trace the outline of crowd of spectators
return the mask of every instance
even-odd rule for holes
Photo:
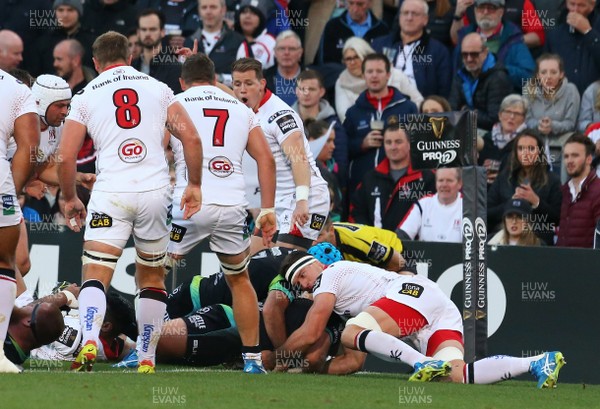
[[[231,85],[231,64],[240,57],[254,57],[262,63],[268,88],[296,110],[305,123],[306,136],[315,139],[328,133],[328,141],[318,158],[319,167],[331,186],[334,219],[361,223],[407,233],[401,225],[424,197],[436,198],[435,171],[412,169],[409,136],[404,127],[412,114],[467,110],[476,111],[481,147],[478,163],[486,168],[488,179],[488,220],[490,231],[504,233],[495,240],[502,244],[533,244],[536,240],[517,238],[509,224],[516,214],[529,219],[519,228],[532,229],[543,245],[591,246],[600,206],[595,158],[600,152],[600,18],[596,0],[563,0],[559,7],[547,0],[402,0],[398,1],[362,0],[307,2],[264,0],[34,0],[25,2],[3,2],[0,6],[0,68],[9,71],[20,68],[35,76],[54,73],[65,79],[75,95],[96,75],[91,58],[91,46],[96,36],[113,29],[129,37],[134,67],[166,83],[178,94],[181,62],[177,52],[183,45],[207,54],[214,61],[219,82]],[[50,186],[28,186],[25,208],[35,209],[29,221],[47,220],[39,213],[59,214],[60,195]],[[91,140],[86,140],[77,161],[82,172],[93,172],[95,155]],[[580,224],[573,222],[572,212],[577,213]],[[449,233],[436,236],[443,242]],[[461,184],[459,173],[453,186]]]

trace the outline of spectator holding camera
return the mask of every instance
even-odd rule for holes
[[[527,201],[532,207],[532,222],[534,232],[549,245],[553,245],[554,228],[560,220],[560,209],[562,198],[558,176],[548,171],[547,161],[544,151],[544,140],[535,129],[525,129],[515,137],[512,151],[508,165],[498,176],[488,191],[487,209],[488,213],[488,230],[493,232],[500,228],[506,203],[511,199],[521,199]]]

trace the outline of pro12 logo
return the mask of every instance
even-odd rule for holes
[[[214,175],[218,177],[223,178],[230,176],[234,171],[234,167],[231,161],[227,157],[221,156],[217,156],[210,160],[208,166],[208,170]]]
[[[121,160],[126,163],[137,163],[142,161],[146,157],[147,153],[147,149],[144,143],[138,139],[134,138],[130,138],[121,143],[118,150],[118,153]]]

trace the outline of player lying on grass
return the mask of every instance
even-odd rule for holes
[[[464,360],[462,317],[456,306],[441,290],[437,284],[426,278],[409,272],[391,273],[366,264],[344,261],[333,263],[327,267],[306,252],[295,252],[287,257],[282,266],[282,273],[292,285],[298,285],[313,294],[314,302],[303,325],[289,337],[277,351],[278,354],[305,352],[315,342],[332,312],[351,318],[347,322],[342,337],[343,346],[357,352],[370,353],[388,362],[403,362],[415,367],[409,381],[427,381],[439,377],[452,382],[485,384],[498,382],[529,372],[538,380],[538,388],[555,387],[560,369],[566,363],[561,352],[549,352],[533,357],[492,356],[466,365]],[[399,339],[411,335],[418,347],[418,351]],[[329,371],[335,373],[336,359],[332,359]],[[359,370],[358,366],[354,368],[342,368],[349,372]],[[285,370],[284,365],[279,365],[278,369]]]
[[[164,324],[157,349],[157,359],[162,362],[176,364],[199,366],[209,366],[227,363],[236,363],[240,361],[241,355],[241,342],[237,326],[234,320],[231,307],[223,304],[217,304],[204,307],[197,311],[184,317],[169,321]],[[323,369],[327,355],[333,353],[339,346],[340,332],[343,324],[338,316],[333,315],[326,325],[324,330],[319,339],[307,352],[304,357],[284,356],[275,356],[273,344],[267,335],[262,314],[261,313],[260,328],[260,341],[259,345],[262,351],[262,359],[265,364],[280,361],[307,372],[318,372]],[[290,334],[302,324],[313,301],[307,299],[299,298],[291,302],[285,313],[285,333]]]

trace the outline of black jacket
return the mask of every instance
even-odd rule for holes
[[[548,181],[544,186],[538,187],[534,187],[533,189],[540,199],[539,206],[533,210],[532,219],[534,232],[549,245],[553,245],[553,229],[560,221],[560,217],[562,198],[560,178],[552,172],[548,172]],[[499,230],[506,204],[512,197],[517,186],[517,179],[509,180],[510,164],[501,172],[488,190],[487,207],[488,231],[493,232]]]
[[[231,73],[231,67],[236,58],[237,52],[244,39],[242,35],[228,28],[224,23],[220,38],[217,42],[208,56],[213,62],[215,66],[215,72],[219,74],[227,73],[227,74]],[[185,40],[184,46],[192,49],[194,40],[198,39],[198,52],[205,53],[203,43],[201,39],[202,35],[202,28],[201,27]]]
[[[150,70],[149,75],[154,78],[164,83],[170,87],[176,95],[182,91],[179,81],[179,78],[181,74],[181,65],[176,55],[168,53],[163,50],[158,55],[151,59],[150,64]],[[141,67],[143,55],[132,61],[132,67],[141,71]]]
[[[472,98],[472,106],[467,103],[468,99],[465,92],[467,79],[472,79],[469,73],[463,68],[455,75],[452,84],[449,99],[450,104],[453,110],[461,110],[466,107],[477,111],[477,127],[486,130],[491,130],[493,124],[497,122],[499,110],[502,100],[511,93],[513,88],[510,80],[507,71],[501,63],[496,63],[486,70],[484,64],[484,69],[480,74]]]
[[[79,41],[85,50],[85,54],[82,60],[82,65],[93,67],[92,54],[92,45],[96,38],[92,32],[80,27],[76,32],[69,34],[65,31],[61,29],[48,29],[37,41],[35,45],[37,56],[36,60],[32,62],[30,73],[35,77],[42,74],[55,73],[54,65],[53,51],[55,46],[60,42],[66,39],[75,39]]]
[[[346,21],[347,10],[338,17],[330,20],[329,20],[325,26],[321,40],[320,48],[317,57],[318,64],[329,63],[327,62],[338,63],[342,63],[342,53],[343,45],[348,38],[355,36],[354,32],[348,25]],[[389,29],[385,23],[379,20],[369,11],[371,15],[372,22],[371,26],[364,36],[363,39],[369,43],[375,38],[389,33]]]
[[[354,193],[350,206],[349,222],[369,225],[395,231],[398,226],[414,203],[426,195],[435,194],[436,190],[435,177],[434,173],[429,170],[418,171],[409,166],[405,175],[395,182],[390,175],[389,161],[386,157],[377,167],[366,174]],[[375,220],[380,221],[381,225],[376,225]]]

